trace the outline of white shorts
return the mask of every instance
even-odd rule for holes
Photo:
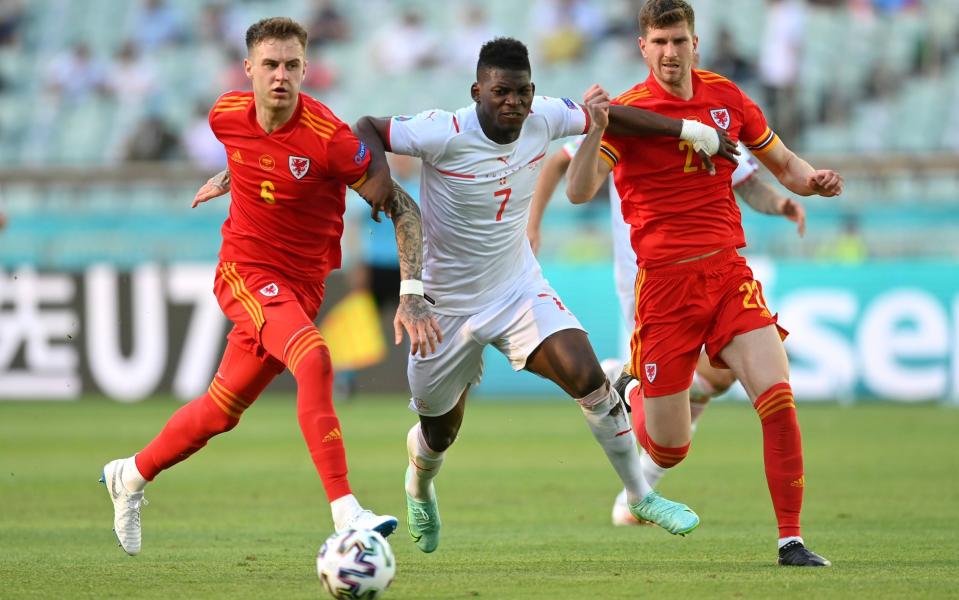
[[[444,340],[433,353],[424,358],[411,354],[408,364],[408,377],[412,395],[409,408],[423,416],[441,416],[453,409],[467,386],[478,384],[483,374],[483,350],[489,343],[506,356],[515,372],[523,369],[530,354],[553,333],[568,329],[584,330],[579,321],[564,305],[558,295],[541,275],[537,275],[501,302],[492,305],[476,315],[436,315]]]

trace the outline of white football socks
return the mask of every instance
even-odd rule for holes
[[[577,399],[593,435],[605,452],[609,461],[619,476],[627,492],[627,501],[631,504],[636,504],[652,490],[643,475],[636,440],[625,405],[617,392],[608,382],[604,382],[603,386],[583,398]]]
[[[407,445],[411,476],[406,483],[406,490],[414,499],[425,500],[432,498],[433,494],[431,487],[432,480],[438,473],[444,461],[445,452],[436,452],[429,448],[421,429],[420,423],[418,422],[408,431]]]
[[[344,525],[349,518],[362,509],[357,499],[351,493],[334,500],[330,503],[331,511],[335,529],[339,531]]]
[[[132,456],[124,460],[121,471],[121,481],[128,492],[138,492],[143,490],[148,482],[143,478],[138,469],[135,462],[135,457]]]

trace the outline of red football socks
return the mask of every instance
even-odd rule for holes
[[[322,337],[314,327],[290,342],[285,359],[297,382],[297,407],[299,424],[314,464],[321,478],[327,497],[331,501],[351,493],[347,475],[347,464],[342,432],[333,404],[333,370],[329,351]]]
[[[801,436],[792,389],[789,383],[784,382],[775,385],[764,392],[756,399],[754,406],[760,418],[762,427],[766,478],[778,522],[780,538],[800,535],[800,516],[805,482],[804,478]]]

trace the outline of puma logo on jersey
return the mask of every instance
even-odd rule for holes
[[[340,428],[337,427],[332,430],[322,439],[322,443],[331,442],[337,440],[342,440],[342,434]]]

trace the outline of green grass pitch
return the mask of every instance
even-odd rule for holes
[[[674,537],[657,528],[612,528],[608,517],[618,482],[572,403],[474,401],[468,409],[465,424],[437,482],[444,527],[441,546],[434,555],[419,554],[407,536],[402,481],[405,465],[405,433],[414,420],[401,397],[362,398],[340,406],[355,493],[369,508],[398,515],[402,524],[391,540],[399,566],[387,599],[523,599],[827,597],[959,597],[959,409],[937,406],[799,406],[806,451],[807,488],[803,522],[808,545],[834,562],[832,569],[793,570],[775,567],[775,523],[762,472],[760,429],[754,412],[742,404],[716,404],[706,412],[688,459],[664,480],[661,491],[696,508],[703,523],[689,538]],[[324,598],[315,573],[314,553],[331,530],[327,506],[298,430],[291,397],[265,397],[250,409],[239,427],[156,480],[147,491],[142,555],[128,558],[115,544],[110,503],[96,479],[106,460],[131,454],[154,436],[177,404],[167,398],[127,406],[89,397],[74,403],[0,403],[0,598]]]

